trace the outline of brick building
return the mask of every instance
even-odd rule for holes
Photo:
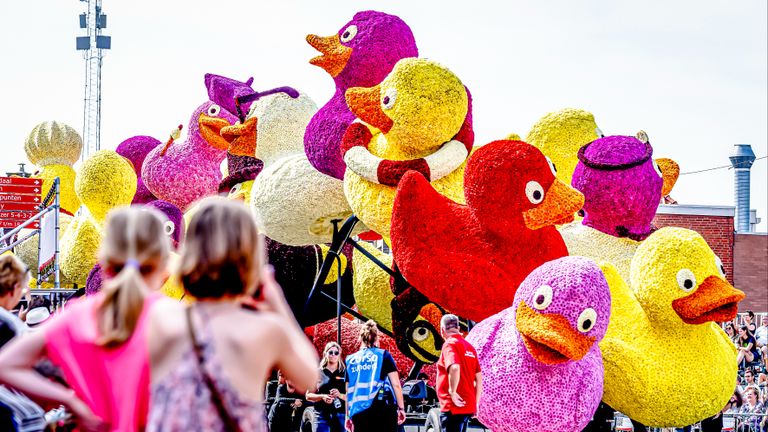
[[[768,233],[735,232],[734,222],[735,208],[726,206],[672,205],[661,205],[654,220],[654,225],[659,228],[667,226],[675,226],[690,229],[699,232],[723,262],[728,281],[748,295],[740,306],[741,310],[752,310],[756,312],[768,312]]]

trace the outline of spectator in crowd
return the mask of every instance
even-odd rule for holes
[[[744,392],[746,400],[744,404],[742,405],[740,413],[743,414],[756,414],[744,417],[739,427],[739,432],[759,432],[759,425],[762,420],[760,414],[764,414],[765,410],[763,405],[759,400],[759,396],[757,388],[753,386],[749,386]]]
[[[756,330],[755,334],[755,338],[757,342],[757,346],[762,354],[764,364],[768,364],[768,314],[762,316],[761,321],[761,326]]]
[[[470,418],[478,411],[478,404],[482,390],[482,375],[476,351],[473,346],[466,341],[460,333],[459,320],[457,316],[452,314],[445,314],[441,320],[441,334],[445,340],[442,349],[437,365],[437,391],[440,404],[442,432],[465,432]]]
[[[751,367],[747,367],[744,371],[744,375],[743,380],[738,389],[743,393],[747,387],[752,386],[757,386],[757,383],[755,381],[755,373]]]
[[[227,431],[257,432],[266,430],[262,404],[266,378],[274,367],[278,367],[299,393],[303,393],[317,382],[317,353],[297,323],[274,277],[274,270],[266,265],[264,245],[249,210],[239,202],[213,197],[201,201],[190,222],[180,260],[180,279],[187,294],[197,300],[191,305],[174,302],[163,302],[153,309],[149,321],[149,352],[152,368],[152,399],[146,432],[171,432],[201,430],[208,432]],[[255,311],[243,308],[243,303],[253,300]]]
[[[296,391],[290,380],[285,379],[280,373],[278,376],[278,385],[274,402],[270,409],[268,417],[269,429],[270,432],[294,432],[298,430],[302,415],[305,408],[304,401],[304,395]]]
[[[753,311],[750,310],[749,309],[744,317],[744,325],[746,325],[750,334],[754,336],[756,332],[757,328],[755,321],[755,315]]]
[[[359,336],[360,350],[346,358],[346,386],[347,404],[346,429],[351,432],[394,432],[399,429],[398,425],[405,421],[405,411],[401,385],[395,362],[390,353],[384,349],[378,348],[378,332],[376,322],[370,319],[361,328]]]
[[[33,332],[12,342],[0,352],[0,380],[32,397],[48,400],[64,405],[75,414],[81,430],[137,431],[145,427],[149,397],[149,366],[147,360],[147,335],[146,328],[148,312],[161,296],[158,291],[166,277],[166,266],[171,246],[164,230],[164,217],[152,209],[126,208],[112,212],[107,219],[104,238],[99,253],[101,267],[108,277],[101,292],[96,295],[73,301],[38,332]],[[39,375],[30,366],[46,355],[61,369],[72,391]]]
[[[738,339],[736,328],[732,322],[726,322],[724,328],[725,333],[727,334],[729,338],[734,344],[735,345],[737,345],[737,337]]]
[[[418,379],[421,380],[426,390],[426,398],[420,401],[421,405],[426,407],[430,407],[438,402],[437,393],[434,387],[429,385],[429,376],[423,372],[418,373]]]
[[[749,331],[747,325],[742,325],[739,329],[739,335],[737,341],[737,348],[738,352],[737,359],[737,363],[742,367],[742,362],[751,363],[757,359],[759,359],[759,356],[756,345],[756,341],[754,337]]]
[[[11,254],[0,256],[0,347],[27,330],[26,325],[15,315],[10,312],[19,302],[23,295],[27,292],[30,278],[28,270],[20,260]],[[23,395],[0,385],[0,430],[7,431],[18,431],[22,426],[29,431],[37,430],[42,431],[45,427],[45,421],[43,409]]]
[[[51,314],[48,308],[42,306],[38,306],[30,309],[27,313],[25,322],[30,329],[34,329],[38,328],[45,322],[51,318]]]
[[[346,395],[345,372],[345,365],[341,360],[342,350],[337,342],[328,342],[323,351],[323,356],[320,362],[320,380],[314,392],[307,392],[306,397],[308,401],[314,402],[315,416],[315,432],[344,432]]]

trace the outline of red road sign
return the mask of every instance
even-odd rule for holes
[[[9,211],[0,211],[0,219],[23,220],[21,221],[27,220],[33,217],[37,213],[26,211],[15,212]]]
[[[11,229],[15,228],[20,225],[24,221],[16,220],[0,220],[0,228]],[[39,228],[39,221],[36,221],[24,227],[27,229],[35,229]]]
[[[0,202],[0,211],[38,211],[38,205],[33,203],[14,203]]]
[[[4,194],[0,194],[0,203],[27,203],[40,204],[40,195],[19,195],[11,194],[13,195]]]
[[[33,178],[11,177],[0,177],[0,185],[13,185],[20,186],[24,185],[29,186],[42,186],[43,182],[41,179]]]
[[[13,194],[30,194],[39,195],[41,192],[41,186],[13,185],[4,185],[0,184],[0,193]]]

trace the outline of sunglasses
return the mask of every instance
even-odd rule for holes
[[[340,352],[336,350],[329,350],[327,354],[329,355],[336,356],[340,354]]]

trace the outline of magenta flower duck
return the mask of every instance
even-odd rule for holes
[[[159,140],[150,136],[140,136],[142,135],[129,138],[120,143],[117,147],[115,151],[132,163],[134,170],[137,175],[137,189],[131,204],[143,204],[148,203],[157,199],[149,190],[144,183],[141,177],[142,166],[147,155],[154,149],[162,144]]]
[[[597,408],[603,393],[603,362],[598,344],[605,334],[609,321],[611,299],[608,284],[599,266],[592,260],[581,257],[564,257],[544,264],[531,273],[518,289],[512,307],[484,320],[472,329],[467,339],[476,348],[484,376],[478,416],[483,424],[495,432],[549,431],[566,432],[579,432],[589,422]]]
[[[192,202],[209,195],[215,195],[222,178],[220,166],[226,155],[229,144],[220,134],[221,128],[234,124],[238,119],[234,113],[225,108],[234,109],[234,97],[251,92],[250,87],[251,80],[244,83],[216,75],[207,74],[205,80],[210,100],[199,106],[193,113],[190,119],[187,138],[182,142],[174,141],[174,134],[165,145],[156,147],[146,156],[141,173],[143,181],[151,193],[159,199],[170,202],[185,212]]]
[[[403,58],[419,56],[413,34],[407,24],[398,17],[375,11],[364,11],[358,13],[334,35],[326,37],[307,35],[307,42],[323,54],[310,60],[311,64],[321,67],[332,76],[336,85],[336,90],[333,96],[312,118],[305,131],[304,140],[305,151],[309,161],[316,170],[340,180],[344,178],[345,166],[340,149],[340,144],[347,128],[357,118],[349,109],[345,100],[345,92],[352,87],[372,87],[380,83],[391,71],[396,63]]]

